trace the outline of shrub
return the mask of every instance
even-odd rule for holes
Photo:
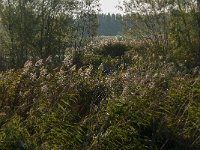
[[[120,57],[124,55],[125,53],[125,52],[129,51],[130,47],[125,44],[121,42],[113,42],[115,43],[111,42],[109,42],[107,43],[101,47],[99,51],[97,52],[101,55],[106,56],[116,57]]]

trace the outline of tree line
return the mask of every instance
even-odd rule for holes
[[[114,36],[117,35],[122,34],[122,27],[123,15],[119,14],[113,14],[107,13],[109,14],[99,14],[98,17],[99,26],[98,29],[98,35],[110,36]]]

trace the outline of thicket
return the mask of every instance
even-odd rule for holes
[[[189,69],[199,65],[200,39],[200,0],[173,0],[175,1],[167,0],[132,0],[129,2],[125,2],[125,9],[126,15],[124,18],[124,23],[126,27],[127,35],[131,38],[137,39],[149,45],[150,51],[156,55],[162,55],[162,56],[170,59],[176,63],[181,63],[185,65]]]
[[[90,38],[96,35],[97,21],[98,4],[98,0],[67,0],[33,0],[0,0],[0,37],[1,35],[0,44],[0,70],[3,70],[23,67],[23,64],[28,60],[37,61],[39,58],[44,59],[48,58],[48,56],[57,57],[58,60],[62,61],[64,57],[66,49],[73,47],[77,50],[90,40]]]

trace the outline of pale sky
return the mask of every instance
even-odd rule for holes
[[[115,7],[118,5],[119,5],[119,1],[121,5],[123,1],[124,0],[100,0],[101,5],[101,9],[103,13],[123,13],[119,10],[117,10],[119,9]]]

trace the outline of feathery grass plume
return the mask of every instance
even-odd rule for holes
[[[43,59],[39,59],[35,64],[36,67],[41,67],[43,64]]]

